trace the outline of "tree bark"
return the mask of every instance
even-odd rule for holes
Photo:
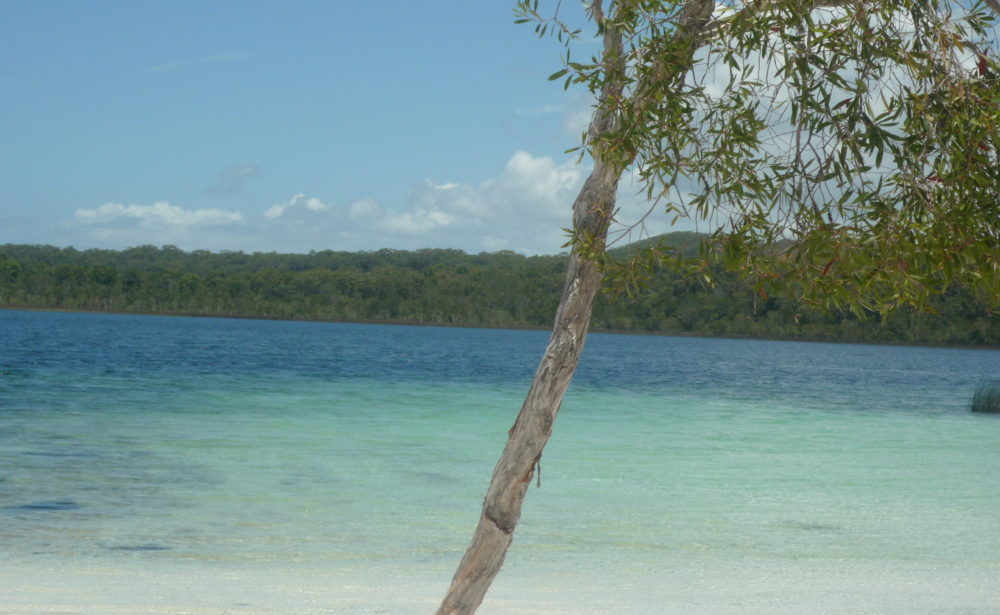
[[[510,432],[507,444],[494,470],[476,531],[453,579],[448,592],[437,615],[467,615],[475,612],[502,565],[520,515],[525,493],[530,484],[582,351],[589,326],[593,304],[601,285],[602,275],[596,263],[580,258],[574,251],[570,258],[564,290],[556,316],[552,335],[524,403]],[[573,205],[575,229],[587,229],[602,241],[609,225],[621,169],[598,161]]]
[[[509,435],[507,444],[494,470],[477,528],[437,615],[471,615],[476,611],[502,565],[521,513],[522,504],[581,354],[589,327],[593,305],[601,286],[602,274],[597,263],[582,256],[576,243],[571,254],[563,293],[557,312],[551,337],[528,394]],[[604,79],[588,132],[588,143],[594,158],[594,167],[573,204],[573,231],[586,238],[587,254],[602,253],[614,209],[617,188],[622,173],[633,161],[635,154],[605,155],[620,126],[621,100],[626,79],[622,34],[614,20],[606,20],[601,0],[593,0],[590,8],[591,16],[603,32]],[[694,42],[706,30],[714,5],[713,0],[689,0],[679,14],[675,35]],[[679,75],[688,69],[682,65],[673,69]],[[647,88],[640,82],[635,91],[641,94]]]

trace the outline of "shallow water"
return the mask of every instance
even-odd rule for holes
[[[541,332],[0,311],[0,612],[149,613],[433,613],[474,526],[485,487],[548,336]],[[541,489],[531,488],[512,551],[481,613],[1000,613],[1000,419],[968,412],[973,389],[982,379],[1000,376],[1000,352],[985,351],[603,335],[592,335],[542,463]]]

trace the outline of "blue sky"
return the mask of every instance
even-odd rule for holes
[[[473,252],[509,249],[525,253],[556,253],[563,242],[572,200],[587,171],[563,151],[576,144],[589,112],[590,96],[545,79],[559,67],[560,45],[553,39],[539,40],[528,26],[513,24],[512,3],[505,0],[451,0],[370,2],[83,2],[6,0],[0,4],[0,112],[4,118],[0,130],[0,243],[44,243],[81,248],[173,244],[185,249],[303,252],[310,250],[451,247]],[[583,15],[571,0],[568,10]]]

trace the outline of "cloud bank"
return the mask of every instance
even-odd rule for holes
[[[271,245],[295,238],[294,251],[314,249],[356,250],[381,248],[414,249],[431,247],[456,248],[471,252],[509,250],[525,253],[557,253],[564,242],[562,228],[569,225],[570,204],[583,179],[583,170],[570,162],[558,164],[548,157],[535,157],[525,152],[516,152],[498,177],[474,184],[426,180],[413,187],[402,207],[391,208],[368,197],[344,204],[329,203],[317,197],[299,194],[284,202],[273,205],[264,212],[266,223],[261,230]]]
[[[329,249],[347,251],[392,249],[454,248],[473,253],[510,250],[526,254],[554,254],[562,251],[567,238],[564,228],[571,226],[571,206],[589,169],[575,164],[574,159],[562,163],[518,150],[497,176],[475,184],[426,180],[414,186],[402,205],[394,208],[367,197],[340,204],[318,196],[299,193],[259,211],[230,211],[213,208],[190,209],[164,202],[147,205],[112,203],[77,210],[66,228],[76,246],[120,248],[145,244],[169,244],[188,249],[300,252]],[[649,207],[632,193],[626,180],[619,201],[622,219],[634,219]],[[237,178],[255,177],[256,169],[231,174]],[[649,226],[650,232],[662,232],[665,228]]]
[[[68,236],[70,244],[91,247],[121,248],[146,244],[164,245],[169,244],[193,249],[204,247],[220,236],[224,236],[232,229],[239,229],[246,225],[246,220],[240,212],[208,208],[190,210],[163,201],[149,205],[124,204],[109,202],[92,209],[82,208],[77,209],[72,220],[65,224],[64,236]]]
[[[151,229],[192,228],[215,226],[224,226],[243,222],[243,216],[238,212],[229,212],[217,209],[208,209],[188,210],[163,202],[158,202],[152,205],[125,205],[118,203],[106,203],[95,209],[76,209],[75,220],[83,225],[99,226],[133,222],[137,227]]]

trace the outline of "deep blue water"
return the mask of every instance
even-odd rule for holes
[[[32,387],[53,373],[65,374],[73,386],[120,382],[127,387],[130,378],[153,378],[179,382],[194,376],[322,379],[326,381],[368,379],[408,382],[436,381],[514,387],[529,382],[548,337],[548,332],[224,319],[6,311],[0,313],[0,363],[5,404],[16,403],[16,386]],[[578,390],[623,390],[742,399],[764,398],[795,403],[918,412],[940,412],[962,409],[979,381],[1000,378],[1000,352],[978,350],[596,334],[591,335],[573,385]],[[948,392],[939,404],[908,405],[896,402],[938,391]]]

